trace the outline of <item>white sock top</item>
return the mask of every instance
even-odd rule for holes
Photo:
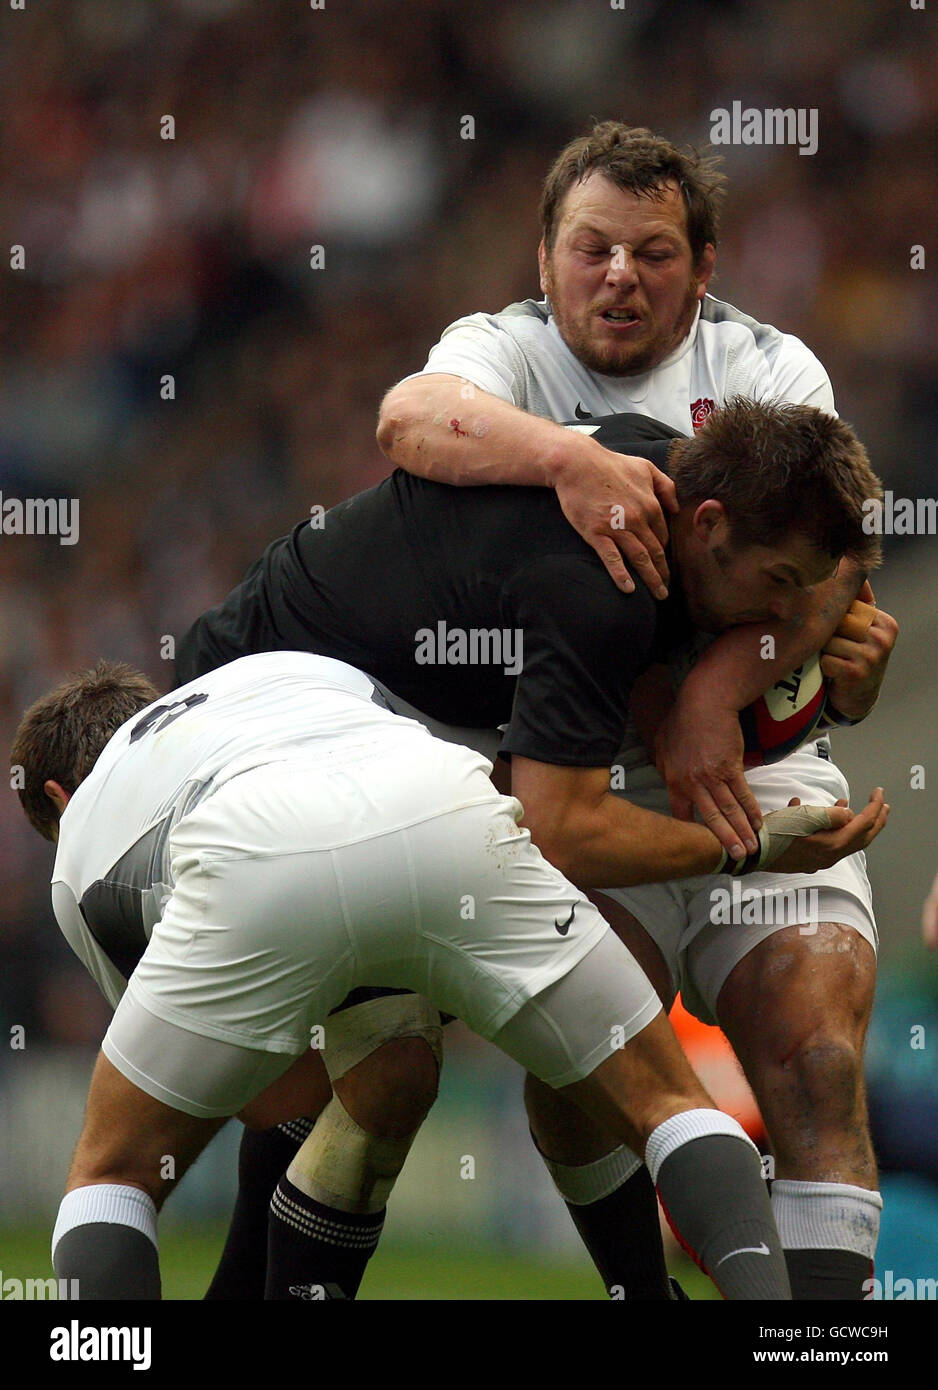
[[[702,1108],[680,1112],[662,1123],[653,1131],[646,1145],[645,1161],[653,1180],[657,1185],[659,1171],[666,1158],[677,1149],[690,1141],[710,1135],[723,1135],[737,1138],[749,1145],[758,1157],[758,1150],[735,1119],[719,1110]]]
[[[872,1260],[875,1254],[883,1202],[878,1192],[847,1184],[776,1179],[772,1186],[772,1206],[783,1247],[787,1249],[839,1249],[853,1252]]]
[[[140,1231],[150,1239],[158,1250],[156,1206],[150,1196],[139,1188],[114,1184],[96,1184],[73,1189],[64,1196],[60,1205],[52,1237],[53,1260],[57,1243],[68,1232],[78,1226],[95,1223],[122,1224]]]

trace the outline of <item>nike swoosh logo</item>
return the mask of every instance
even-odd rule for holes
[[[555,920],[554,924],[556,929],[561,936],[566,936],[568,932],[569,928],[573,921],[575,912],[578,902],[573,905],[568,920],[562,923]]]
[[[595,418],[592,414],[584,409],[579,402],[578,402],[575,408],[575,418],[582,420],[589,420]]]
[[[742,1253],[756,1253],[767,1256],[771,1253],[769,1248],[764,1242],[758,1247],[743,1247],[728,1253],[717,1262],[716,1268],[727,1259]]]

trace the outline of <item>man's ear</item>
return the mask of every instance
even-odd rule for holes
[[[708,499],[698,505],[693,514],[692,525],[695,535],[704,545],[725,544],[729,534],[729,524],[723,504],[715,499]]]
[[[47,779],[43,787],[44,794],[52,801],[60,816],[71,798],[71,793],[67,792],[60,783],[52,779]]]
[[[694,274],[698,288],[698,298],[702,299],[707,290],[708,285],[715,269],[716,257],[715,247],[711,243],[707,243],[694,269]]]
[[[538,245],[538,260],[540,276],[539,283],[541,290],[546,296],[549,292],[548,284],[549,280],[548,254],[543,237]]]

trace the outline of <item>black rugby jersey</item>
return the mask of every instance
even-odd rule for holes
[[[561,766],[609,766],[621,745],[631,687],[638,675],[689,631],[680,596],[658,603],[640,581],[630,596],[618,591],[599,559],[565,519],[553,489],[501,486],[456,488],[397,471],[382,483],[333,507],[317,525],[306,521],[272,544],[223,603],[198,619],[180,645],[176,672],[181,683],[240,656],[266,650],[308,650],[343,660],[365,671],[395,694],[445,724],[487,729],[507,725],[501,751]],[[575,422],[606,447],[647,457],[665,470],[669,442],[677,433],[645,417],[628,415]]]

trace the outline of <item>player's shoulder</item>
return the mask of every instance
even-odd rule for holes
[[[448,326],[442,336],[465,330],[479,330],[494,334],[503,333],[515,338],[546,330],[550,319],[550,311],[547,302],[527,299],[513,303],[495,312],[482,311],[460,317]]]
[[[798,355],[817,361],[816,357],[801,339],[774,326],[760,321],[730,304],[707,294],[702,301],[699,328],[699,333],[704,343],[711,337],[730,336],[749,345],[772,363],[782,353]]]
[[[698,348],[716,371],[722,362],[726,375],[727,396],[734,394],[753,395],[758,398],[773,398],[817,407],[834,415],[833,389],[824,366],[810,348],[798,337],[758,320],[724,301],[707,294],[702,301],[697,340]]]

